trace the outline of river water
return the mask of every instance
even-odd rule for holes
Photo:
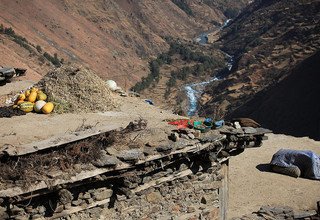
[[[209,80],[197,83],[188,84],[184,86],[185,91],[188,98],[188,108],[187,115],[189,116],[193,116],[197,113],[198,107],[198,99],[200,98],[205,86],[214,81],[218,81],[222,78],[216,77],[214,77],[210,79]],[[208,33],[202,33],[201,35],[196,38],[196,42],[200,43],[201,44],[206,44],[208,40]],[[234,63],[234,57],[226,53],[225,55],[228,57],[228,62],[226,63],[226,67],[230,73]],[[220,27],[220,31],[230,23],[231,19],[229,19],[224,22],[224,24]]]

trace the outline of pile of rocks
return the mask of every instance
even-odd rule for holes
[[[262,206],[259,211],[253,213],[239,218],[234,218],[231,220],[261,220],[282,219],[292,220],[296,219],[319,219],[320,216],[318,215],[317,211],[313,210],[305,211],[299,211],[293,210],[293,208],[285,206]]]

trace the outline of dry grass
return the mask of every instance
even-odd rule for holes
[[[55,103],[55,113],[78,112],[89,112],[106,111],[115,109],[118,105],[113,93],[108,88],[103,80],[91,71],[81,66],[72,65],[70,66],[66,66],[50,71],[38,84],[48,95],[48,100],[49,100]]]

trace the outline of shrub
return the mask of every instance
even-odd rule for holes
[[[43,52],[42,51],[42,49],[40,45],[37,45],[36,48],[39,53]]]

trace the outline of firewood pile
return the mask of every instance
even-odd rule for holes
[[[142,119],[130,123],[125,129],[117,129],[96,134],[82,136],[78,134],[70,139],[62,137],[57,140],[43,141],[19,148],[9,149],[15,146],[2,147],[0,154],[1,158],[0,169],[0,219],[64,219],[69,216],[79,219],[98,219],[106,216],[110,219],[190,219],[202,217],[202,219],[221,219],[225,215],[227,195],[227,165],[229,156],[235,152],[239,153],[247,147],[259,147],[269,130],[258,128],[235,128],[230,125],[204,133],[191,129],[173,129],[160,132],[156,129],[148,127],[147,121]],[[99,207],[99,211],[93,212],[94,208]]]

